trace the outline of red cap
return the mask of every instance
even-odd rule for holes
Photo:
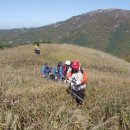
[[[73,62],[72,60],[72,68],[75,69],[79,69],[80,64],[78,60],[74,60]]]

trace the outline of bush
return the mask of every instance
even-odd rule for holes
[[[37,42],[33,42],[33,44],[39,46],[40,44],[40,42],[36,41]]]
[[[4,46],[4,44],[0,44],[0,49],[9,48],[14,46],[10,44],[5,44]]]
[[[4,49],[4,46],[2,45],[0,45],[0,49]]]
[[[51,44],[51,41],[47,41],[47,43]]]

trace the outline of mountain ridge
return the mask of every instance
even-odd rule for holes
[[[34,41],[41,41],[39,42],[45,41],[56,42],[60,43],[77,44],[77,45],[89,47],[107,52],[119,57],[126,57],[130,55],[130,36],[129,38],[130,32],[130,11],[128,10],[116,9],[99,9],[76,16],[73,16],[67,20],[44,26],[37,28],[29,28],[31,29],[26,28],[9,30],[3,32],[3,34],[0,30],[0,41],[4,43],[8,42],[17,44],[20,43],[31,43]]]

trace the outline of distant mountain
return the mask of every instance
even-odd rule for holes
[[[21,29],[5,30],[0,30],[0,42],[5,43],[16,43],[14,44],[21,43],[29,43],[33,41],[47,41],[63,43],[70,43],[93,48],[107,52],[120,57],[126,57],[130,55],[130,11],[128,10],[114,9],[107,9],[105,10],[97,10],[79,15],[78,16],[74,16],[67,20],[46,26],[45,26],[38,28],[33,28],[29,29],[25,28]]]

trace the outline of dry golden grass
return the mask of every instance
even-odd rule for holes
[[[41,52],[41,56],[36,56],[33,51],[33,45],[28,45],[16,47],[5,50],[0,50],[0,129],[17,130],[129,130],[130,128],[130,64],[124,61],[105,53],[88,48],[78,47],[79,46],[70,45],[62,44],[64,45],[54,44],[45,44],[40,46]],[[48,79],[43,79],[40,73],[40,68],[43,63],[47,62],[51,65],[55,65],[60,60],[66,60],[79,59],[84,67],[86,67],[88,75],[88,82],[86,90],[86,97],[83,106],[77,107],[74,102],[71,98],[71,96],[66,93],[66,86],[61,82],[55,82]]]

